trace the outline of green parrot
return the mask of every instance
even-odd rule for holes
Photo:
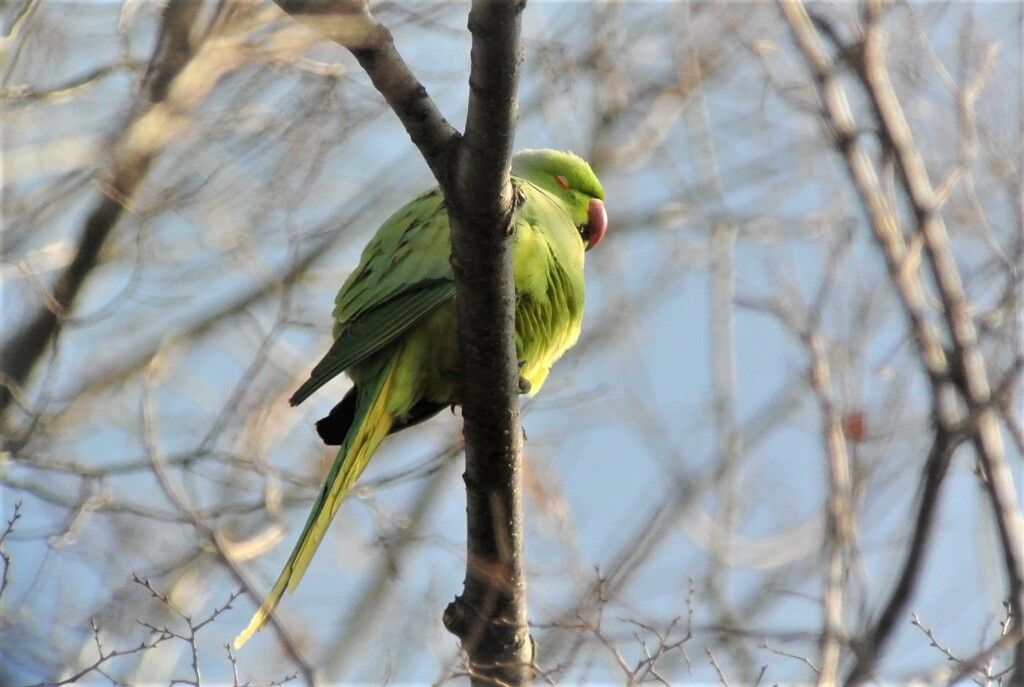
[[[298,541],[276,583],[246,629],[233,642],[238,649],[266,624],[286,589],[293,592],[307,568],[341,502],[386,435],[418,423],[458,402],[458,353],[448,215],[440,188],[435,188],[416,198],[387,219],[365,248],[358,265],[337,294],[334,311],[334,344],[289,401],[294,407],[336,376],[346,371],[354,386],[326,417],[316,423],[318,434],[328,445],[341,445]],[[602,186],[587,162],[573,154],[551,150],[525,150],[512,157],[512,178],[524,198],[515,218],[513,260],[516,309],[515,344],[520,366],[521,388],[532,395],[541,389],[551,366],[579,337],[584,300],[584,252],[600,243],[608,226]]]

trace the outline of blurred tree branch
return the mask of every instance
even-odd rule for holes
[[[884,32],[880,25],[885,3],[873,0],[864,3],[864,30],[857,43],[844,46],[872,109],[882,152],[896,161],[898,184],[911,208],[905,220],[881,189],[876,168],[862,143],[835,64],[825,50],[818,29],[828,23],[811,15],[800,0],[780,0],[780,7],[814,77],[825,122],[855,184],[916,339],[917,352],[931,384],[933,417],[939,431],[929,459],[918,517],[919,529],[893,596],[878,622],[866,631],[858,650],[858,659],[846,681],[857,685],[870,678],[878,659],[908,603],[931,529],[931,513],[958,435],[970,436],[984,473],[982,483],[988,493],[1003,552],[1009,599],[1015,624],[1024,618],[1024,520],[1010,467],[1006,460],[1000,425],[1000,409],[994,401],[971,313],[941,214],[942,201],[933,191],[930,179],[888,75],[884,53]],[[944,349],[925,298],[927,291],[921,272],[922,264],[927,266],[940,300],[945,334],[953,350]],[[1016,647],[1017,682],[1024,682],[1024,641]],[[967,413],[960,412],[950,401],[950,391],[961,398]],[[825,30],[832,40],[843,46],[835,31]]]
[[[226,568],[242,589],[232,594],[228,604],[244,592],[259,603],[259,595],[232,553],[232,543],[219,531],[193,509],[186,497],[172,481],[167,471],[165,458],[158,446],[157,419],[153,402],[154,390],[163,367],[159,355],[155,355],[146,370],[144,397],[142,404],[142,429],[146,449],[153,466],[153,471],[162,492],[206,543],[207,547],[214,552],[222,566]],[[314,687],[317,683],[314,671],[300,651],[295,641],[284,625],[272,614],[268,621],[273,627],[283,648],[291,661],[298,667],[308,687]],[[193,651],[193,666],[198,687],[199,679],[194,635],[197,628],[193,627],[190,641]],[[157,598],[162,598],[146,582],[146,586]],[[168,606],[178,614],[183,615],[168,602]],[[190,619],[182,615],[191,624]]]
[[[200,14],[200,2],[171,1],[164,10],[156,44],[143,85],[145,106],[140,107],[121,133],[114,151],[111,167],[98,179],[102,195],[88,215],[74,251],[74,257],[48,293],[40,294],[42,301],[35,313],[0,345],[0,418],[4,417],[11,402],[20,395],[21,388],[46,351],[72,309],[83,284],[98,263],[100,252],[110,234],[131,202],[134,193],[142,183],[155,157],[176,128],[171,122],[187,111],[189,104],[169,100],[168,86],[182,71],[193,54],[190,45]],[[190,97],[200,98],[205,94],[200,90],[183,92]],[[206,86],[207,91],[215,84],[214,78]]]
[[[103,247],[126,211],[132,212],[133,200],[154,162],[169,144],[192,123],[190,113],[198,107],[224,76],[250,63],[252,55],[247,48],[248,32],[265,21],[264,12],[251,9],[233,13],[228,2],[210,20],[206,31],[200,31],[201,3],[188,0],[171,0],[163,10],[153,54],[142,82],[142,96],[134,111],[113,142],[109,166],[96,179],[102,195],[87,216],[73,252],[73,258],[49,291],[38,294],[41,301],[37,310],[0,345],[0,420],[6,417],[12,401],[20,398],[23,386],[72,312],[84,284],[98,264]],[[223,18],[232,14],[231,22]]]

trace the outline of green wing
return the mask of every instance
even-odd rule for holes
[[[455,288],[453,281],[437,280],[395,295],[388,301],[362,313],[345,327],[322,360],[312,370],[310,378],[290,398],[291,405],[298,405],[326,383],[342,372],[365,359],[404,333],[422,317],[438,305],[453,297]]]
[[[296,406],[337,375],[375,353],[394,341],[434,308],[454,297],[454,283],[449,261],[450,241],[448,218],[441,191],[433,189],[405,205],[385,222],[364,249],[359,264],[343,285],[335,300],[335,341],[326,355],[314,368],[309,379],[291,396],[290,403]]]
[[[351,323],[355,322],[363,312],[373,309],[401,293],[417,287],[420,283],[438,280],[453,281],[449,260],[450,246],[448,215],[440,190],[435,188],[410,202],[388,218],[366,246],[356,269],[348,278],[336,297],[333,315],[335,322],[335,337]]]

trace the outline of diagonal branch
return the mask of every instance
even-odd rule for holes
[[[328,39],[348,49],[364,69],[374,85],[398,117],[447,196],[451,186],[451,164],[460,136],[437,108],[427,92],[398,52],[390,31],[373,17],[365,0],[274,0],[279,7],[293,18]]]
[[[780,8],[814,78],[825,119],[861,199],[915,337],[916,348],[931,385],[934,417],[938,431],[928,464],[913,547],[897,585],[878,623],[873,627],[848,678],[848,684],[859,684],[869,677],[900,613],[905,610],[931,527],[931,514],[952,453],[963,431],[971,437],[984,472],[984,486],[989,496],[1003,551],[1013,617],[1024,618],[1024,524],[1014,482],[1004,451],[997,405],[992,394],[967,300],[944,223],[939,213],[940,199],[933,189],[924,164],[889,78],[884,60],[883,35],[878,25],[884,5],[876,0],[866,3],[866,27],[856,64],[858,77],[872,110],[882,148],[896,160],[898,182],[911,207],[909,242],[902,233],[896,208],[882,190],[869,155],[857,139],[857,128],[846,96],[835,74],[835,64],[825,51],[815,25],[801,0],[779,0]],[[940,297],[944,327],[953,349],[947,354],[924,299],[925,288],[920,271],[923,262],[927,267]],[[1024,682],[1024,642],[1016,647],[1017,682]],[[966,419],[949,401],[953,390],[967,406]]]
[[[897,164],[898,180],[913,209],[917,232],[923,239],[925,257],[940,297],[946,326],[955,353],[956,371],[951,380],[973,415],[973,444],[984,472],[983,485],[988,494],[1001,543],[1014,622],[1019,625],[1024,617],[1024,519],[1010,466],[1006,459],[998,409],[994,402],[970,307],[953,254],[947,229],[938,211],[939,205],[926,169],[887,73],[884,60],[884,38],[878,24],[881,7],[874,1],[867,4],[869,26],[865,37],[864,54],[858,73],[881,128],[884,145],[892,150]],[[1024,684],[1024,641],[1016,646],[1015,684]]]
[[[157,150],[140,151],[133,149],[131,133],[146,116],[162,106],[167,97],[167,86],[185,66],[190,49],[190,35],[199,16],[200,2],[170,2],[163,13],[156,46],[143,84],[150,107],[137,114],[136,121],[126,126],[119,145],[115,148],[112,168],[99,180],[104,193],[86,219],[76,246],[73,259],[53,285],[49,293],[44,295],[38,309],[0,346],[0,417],[5,413],[63,325],[67,315],[72,309],[87,278],[98,264],[101,251],[147,173]]]
[[[858,650],[858,658],[847,679],[847,684],[853,685],[860,684],[870,675],[882,651],[899,626],[919,580],[929,542],[937,520],[936,515],[940,501],[941,488],[956,448],[964,439],[955,437],[940,429],[936,432],[924,470],[924,475],[910,544],[896,583],[874,625]]]
[[[0,417],[5,414],[63,326],[88,278],[99,263],[103,248],[144,182],[151,167],[161,154],[192,122],[190,114],[204,100],[223,77],[251,62],[252,55],[246,44],[252,27],[263,24],[265,11],[253,10],[244,20],[219,25],[199,42],[194,39],[203,16],[202,4],[188,0],[171,0],[164,9],[159,34],[149,68],[143,80],[144,96],[141,107],[132,113],[111,147],[110,166],[95,179],[102,194],[86,218],[71,261],[46,294],[41,294],[38,309],[0,345]]]

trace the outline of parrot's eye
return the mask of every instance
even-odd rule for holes
[[[567,178],[561,175],[556,175],[555,178],[556,183],[564,190],[569,190],[570,187]]]

